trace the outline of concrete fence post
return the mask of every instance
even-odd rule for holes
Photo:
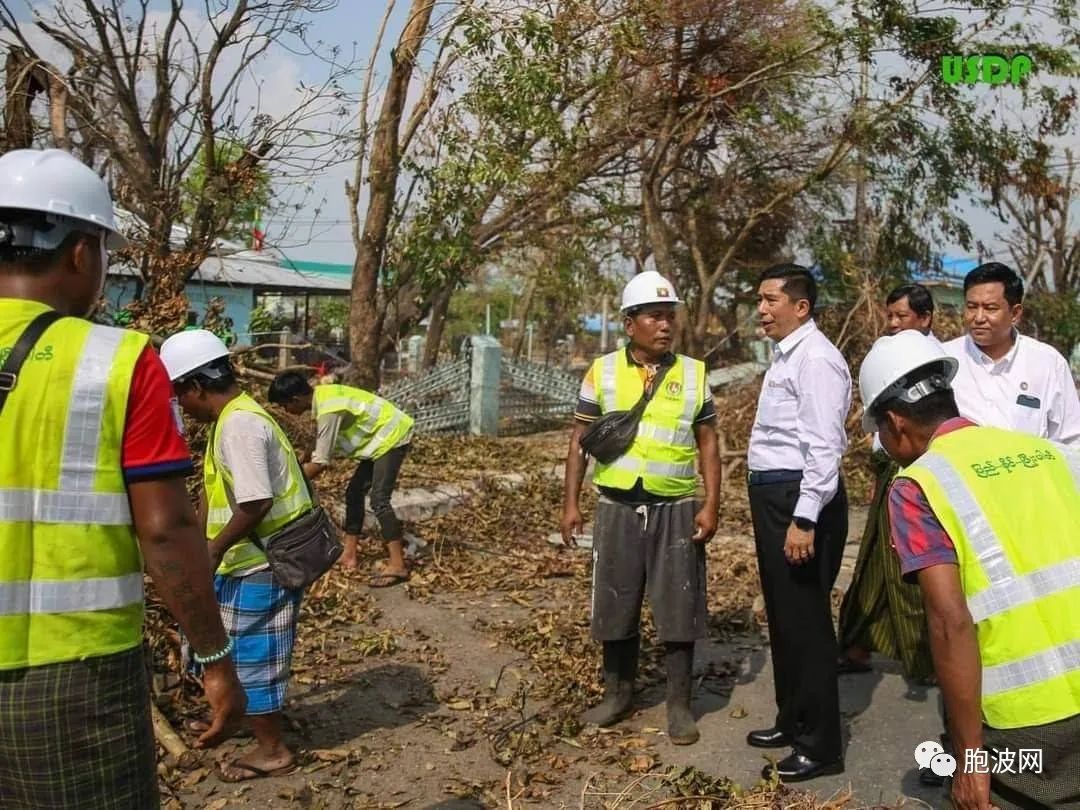
[[[290,343],[291,330],[286,326],[281,332],[279,338],[278,369],[285,369],[290,363],[290,350],[288,347]]]
[[[484,335],[471,337],[472,354],[470,384],[470,433],[474,435],[497,436],[498,429],[502,347],[498,340],[493,337]]]

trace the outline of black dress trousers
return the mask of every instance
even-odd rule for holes
[[[777,708],[776,727],[792,738],[794,750],[817,761],[833,761],[842,758],[837,672],[838,646],[832,618],[831,593],[840,568],[848,530],[848,503],[842,478],[836,495],[820,512],[815,532],[815,558],[802,565],[789,564],[783,553],[785,539],[799,495],[799,481],[748,486],[758,564],[767,615]]]

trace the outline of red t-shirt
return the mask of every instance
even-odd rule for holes
[[[189,450],[183,435],[183,427],[178,404],[174,395],[173,387],[156,352],[148,344],[138,359],[133,374],[128,403],[122,450],[122,464],[125,481],[129,483],[192,474],[193,468]]]

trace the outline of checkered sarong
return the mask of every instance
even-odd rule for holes
[[[278,584],[268,569],[243,576],[215,575],[214,582],[216,594],[226,632],[235,642],[233,658],[240,679],[248,698],[247,715],[274,713],[282,709],[288,682],[302,591],[287,589]]]
[[[142,646],[121,653],[81,660],[0,672],[0,807],[4,810],[153,810],[159,807],[155,747],[150,719],[149,693]]]

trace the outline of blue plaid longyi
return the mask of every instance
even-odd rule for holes
[[[268,569],[243,576],[214,575],[214,586],[226,632],[235,642],[233,657],[237,672],[248,698],[247,715],[274,713],[282,709],[290,673],[291,660],[296,634],[297,619],[303,591],[284,588],[277,583]]]

